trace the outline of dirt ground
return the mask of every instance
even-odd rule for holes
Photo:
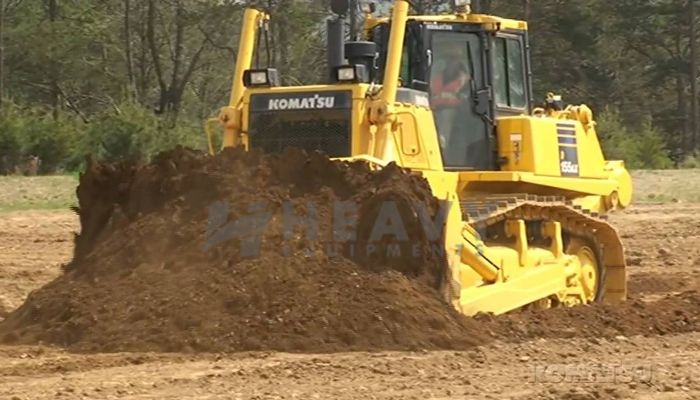
[[[169,354],[147,353],[78,354],[47,346],[0,346],[0,399],[179,399],[184,398],[207,399],[483,399],[700,399],[700,332],[644,337],[541,339],[525,342],[498,341],[469,351],[350,353],[317,354],[257,353],[219,354]],[[631,297],[651,302],[669,292],[700,289],[700,203],[641,204],[612,218],[620,229],[626,244],[629,263]],[[15,211],[0,214],[0,318],[23,302],[29,292],[48,282],[60,273],[60,265],[70,259],[72,252],[72,235],[78,228],[77,218],[68,211]]]

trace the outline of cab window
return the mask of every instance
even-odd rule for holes
[[[405,43],[403,48],[403,52],[401,60],[401,67],[400,74],[401,86],[405,87],[410,85],[411,81],[413,75],[411,69],[411,57],[409,45]]]
[[[402,52],[400,71],[400,86],[405,87],[411,87],[414,80],[422,81],[426,79],[424,63],[425,57],[420,55],[425,53],[423,46],[423,34],[419,24],[409,22],[406,27],[406,35]],[[383,82],[388,53],[388,41],[390,32],[390,28],[389,24],[381,24],[373,29],[370,33],[369,39],[377,43],[379,50],[379,56],[377,62],[377,67],[372,77],[374,82]]]
[[[523,47],[521,39],[517,37],[500,37],[495,39],[495,54],[494,77],[495,100],[498,107],[507,108],[524,109],[527,105],[524,60]]]

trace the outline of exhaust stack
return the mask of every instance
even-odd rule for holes
[[[345,64],[344,44],[345,42],[345,22],[343,16],[338,16],[327,19],[327,54],[328,76],[328,82],[332,83],[335,82],[334,69],[337,67]]]

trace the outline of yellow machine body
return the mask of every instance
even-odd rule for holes
[[[631,199],[631,179],[622,161],[605,161],[597,136],[592,113],[586,106],[571,106],[557,110],[535,108],[517,115],[495,116],[494,121],[498,168],[487,170],[445,169],[433,111],[427,94],[404,90],[399,83],[406,24],[410,21],[478,25],[491,32],[527,30],[526,22],[466,13],[443,16],[409,16],[407,1],[395,1],[382,84],[350,83],[288,87],[242,87],[243,70],[249,69],[256,28],[268,18],[261,12],[249,9],[245,17],[239,56],[230,104],[221,110],[218,120],[224,127],[224,146],[256,147],[250,141],[252,118],[258,97],[309,94],[322,97],[327,93],[346,93],[350,103],[346,106],[351,129],[349,154],[344,159],[368,161],[378,168],[393,162],[425,177],[436,197],[451,204],[444,229],[444,246],[448,256],[449,278],[444,288],[445,298],[466,316],[484,312],[500,314],[525,306],[568,306],[601,300],[614,303],[626,299],[626,270],[622,244],[615,230],[604,218],[607,212],[628,206]],[[326,111],[311,109],[298,114],[310,119],[324,119]],[[368,17],[366,25],[368,31],[390,19]],[[565,159],[575,151],[577,162],[570,166]],[[302,96],[294,101],[297,106],[313,101]],[[402,101],[402,91],[411,95],[410,101]]]

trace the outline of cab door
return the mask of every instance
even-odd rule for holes
[[[432,29],[429,40],[430,56],[429,80],[431,104],[435,119],[441,147],[443,162],[446,169],[459,170],[493,170],[493,151],[491,141],[491,133],[493,129],[489,91],[485,78],[484,67],[484,46],[483,33],[475,32],[465,32]]]

